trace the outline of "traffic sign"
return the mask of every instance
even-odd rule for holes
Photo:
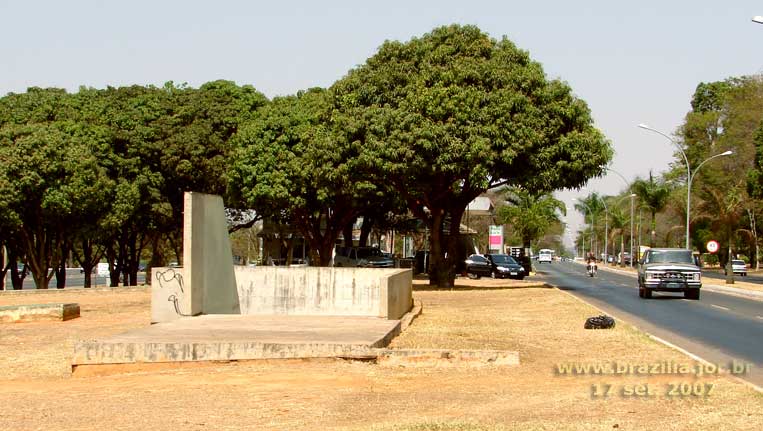
[[[714,240],[711,240],[707,242],[706,247],[708,252],[710,253],[714,253],[718,251],[719,247],[719,246],[718,242]]]

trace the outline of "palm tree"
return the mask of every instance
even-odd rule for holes
[[[656,214],[664,209],[668,202],[668,198],[670,194],[671,190],[669,186],[663,182],[659,182],[655,181],[651,171],[650,171],[648,180],[638,179],[632,184],[631,189],[639,198],[643,206],[649,210],[651,215],[651,224],[650,247],[654,247],[656,242]]]
[[[533,194],[520,187],[507,187],[502,190],[508,205],[500,207],[498,211],[498,222],[511,225],[515,231],[520,237],[525,248],[531,247],[532,241],[539,239],[544,235],[553,224],[561,222],[559,214],[566,215],[566,208],[563,202],[556,199],[550,194]]]
[[[575,209],[591,218],[591,220],[596,220],[598,217],[604,210],[603,198],[599,196],[596,192],[593,192],[573,206]],[[594,243],[598,243],[598,233],[592,230],[591,245],[591,252],[595,254]],[[584,224],[586,221],[584,216],[584,218]],[[603,226],[601,223],[599,226]]]
[[[610,229],[609,233],[611,238],[614,239],[619,235],[620,243],[620,256],[623,256],[624,250],[624,239],[625,233],[629,225],[630,221],[623,210],[617,207],[612,207],[609,212],[609,225]],[[625,259],[620,259],[620,266],[625,267]]]

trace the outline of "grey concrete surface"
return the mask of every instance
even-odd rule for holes
[[[222,196],[187,191],[184,195],[183,252],[183,272],[186,294],[181,299],[181,303],[189,315],[206,314],[240,314],[239,299],[233,267],[233,260]]]
[[[400,331],[400,321],[372,317],[328,316],[262,316],[205,315],[160,323],[100,340],[79,341],[75,344],[72,366],[83,365],[131,363],[203,361],[224,361],[233,360],[361,356],[371,349],[385,347]]]

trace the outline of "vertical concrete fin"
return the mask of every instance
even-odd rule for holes
[[[193,314],[240,314],[240,305],[233,265],[232,255],[223,203],[221,196],[186,191],[184,198],[183,266],[186,286],[191,294],[190,305]]]

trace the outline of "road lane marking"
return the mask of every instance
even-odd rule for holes
[[[724,310],[728,311],[729,309],[729,308],[713,304],[710,304],[711,306]]]

